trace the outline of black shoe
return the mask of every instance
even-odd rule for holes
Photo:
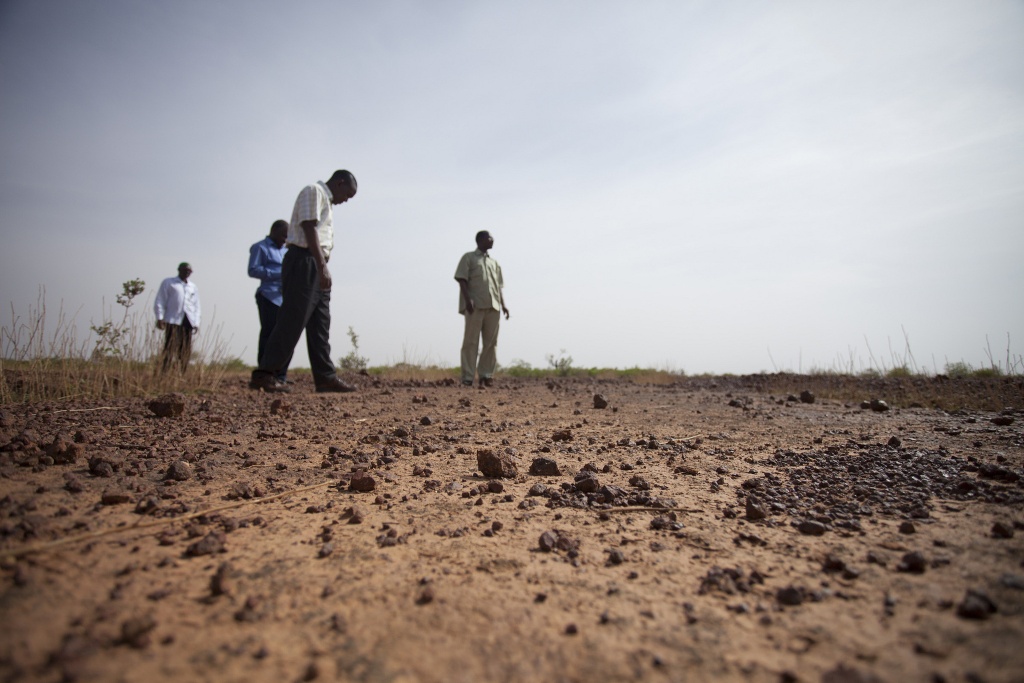
[[[493,378],[490,377],[480,378],[480,383],[481,387],[486,387],[488,388],[493,387],[494,381],[493,383]]]
[[[272,375],[253,375],[248,386],[255,390],[262,390],[269,393],[289,393],[290,389],[287,385],[279,381]]]
[[[473,384],[472,380],[462,380],[462,385],[467,387],[471,387],[474,385]]]
[[[342,380],[335,376],[329,380],[316,384],[316,393],[345,393],[357,391],[357,387]]]

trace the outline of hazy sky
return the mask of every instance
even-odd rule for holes
[[[502,322],[498,361],[546,366],[545,356],[565,349],[578,366],[671,368],[689,373],[861,368],[903,352],[905,330],[918,365],[934,371],[948,360],[984,364],[987,334],[997,360],[1024,352],[1024,2],[995,0],[619,2],[595,0],[306,2],[0,1],[0,303],[24,313],[44,285],[50,310],[62,303],[86,327],[131,277],[145,279],[147,313],[157,286],[183,259],[192,263],[204,306],[204,335],[217,323],[232,354],[254,364],[258,326],[254,281],[245,275],[248,250],[278,218],[288,219],[299,188],[346,167],[360,180],[357,198],[335,209],[332,356],[350,351],[346,330],[353,325],[372,365],[403,361],[457,365],[462,329],[453,270],[480,228],[492,231],[512,318]],[[296,361],[307,366],[303,342]]]

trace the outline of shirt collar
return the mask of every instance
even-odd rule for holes
[[[333,200],[333,194],[328,186],[323,182],[318,180],[318,185],[324,190],[327,196],[329,202]]]
[[[476,253],[484,257],[484,258],[488,258],[489,254],[477,248],[475,251],[476,251]]]

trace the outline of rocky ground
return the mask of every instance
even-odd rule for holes
[[[250,391],[240,375],[215,394],[4,406],[0,410],[0,681],[718,681],[1024,681],[1024,399],[999,412],[943,411],[765,392],[762,385],[735,379],[685,379],[670,385],[639,385],[624,381],[506,379],[487,391],[440,383],[362,380],[359,394],[316,395],[307,376],[284,399]]]

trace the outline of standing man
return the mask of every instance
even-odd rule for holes
[[[334,238],[332,205],[345,203],[357,193],[357,183],[352,173],[338,169],[327,182],[317,182],[302,189],[296,200],[287,236],[288,250],[282,262],[282,301],[275,326],[268,340],[258,368],[253,371],[249,387],[270,392],[289,392],[288,386],[277,379],[288,364],[298,339],[305,329],[308,353],[317,392],[353,392],[357,388],[339,378],[330,355],[330,294],[332,279],[327,264],[333,248]]]
[[[488,231],[481,231],[476,234],[477,249],[462,256],[454,276],[460,286],[460,299],[459,312],[465,316],[465,328],[461,354],[461,376],[463,385],[472,386],[475,374],[479,369],[479,382],[481,387],[493,385],[493,374],[497,366],[496,349],[501,312],[509,319],[509,311],[503,300],[503,281],[501,267],[488,253],[495,241]],[[479,343],[482,337],[483,348],[477,365]]]
[[[258,344],[258,363],[262,362],[267,342],[276,324],[279,309],[282,303],[282,262],[287,249],[286,243],[289,226],[287,221],[277,220],[272,225],[268,236],[251,246],[248,267],[248,275],[261,281],[255,296],[261,325]],[[287,367],[290,362],[290,355],[282,371],[276,376],[279,382],[286,383]]]
[[[193,269],[186,261],[178,265],[178,276],[163,279],[153,304],[158,328],[165,331],[165,338],[162,356],[162,366],[164,371],[168,370],[172,364],[180,365],[182,372],[186,370],[190,361],[193,334],[198,334],[201,319],[200,300],[196,283],[188,281]]]

